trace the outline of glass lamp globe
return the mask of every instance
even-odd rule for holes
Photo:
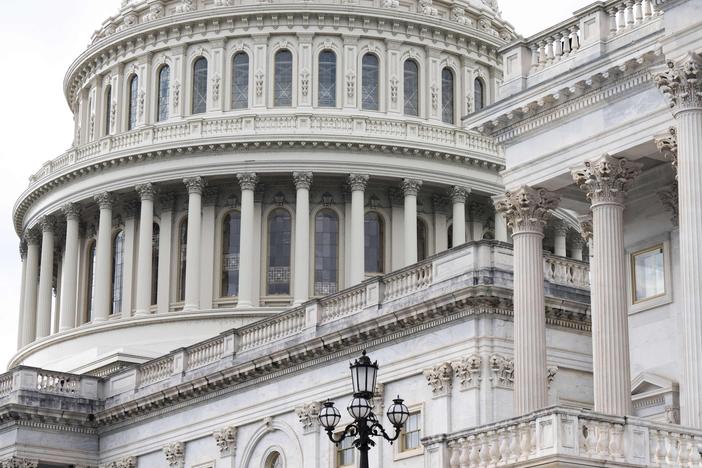
[[[399,398],[393,400],[393,404],[389,408],[387,412],[387,416],[391,424],[396,427],[401,427],[408,419],[410,414],[408,407],[404,404],[403,399]]]
[[[375,389],[378,370],[378,366],[377,362],[371,362],[370,358],[366,355],[366,351],[364,350],[361,357],[357,359],[350,366],[352,377],[354,396],[362,396],[369,400],[372,396]]]
[[[321,424],[325,429],[332,430],[335,428],[341,419],[341,415],[338,409],[335,407],[333,402],[328,401],[325,402],[323,407],[320,411],[318,418]]]
[[[356,420],[361,419],[368,417],[371,413],[372,407],[370,403],[367,399],[360,397],[354,397],[349,404],[348,411],[352,418]]]

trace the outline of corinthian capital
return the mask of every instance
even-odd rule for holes
[[[109,192],[104,192],[94,196],[94,200],[98,203],[100,209],[111,209],[115,201],[113,195]]]
[[[549,214],[551,210],[557,207],[560,197],[554,193],[542,188],[533,188],[525,185],[514,191],[507,192],[504,199],[496,202],[496,210],[503,214],[514,233],[525,232],[535,232],[542,233]]]
[[[258,183],[259,179],[256,173],[252,172],[248,173],[239,173],[236,175],[240,186],[241,190],[248,190],[253,191]]]
[[[303,432],[306,433],[314,432],[319,428],[318,419],[322,405],[318,402],[314,402],[308,403],[295,408],[295,412],[299,420],[303,427]]]
[[[201,195],[206,184],[202,177],[197,176],[183,179],[183,183],[184,183],[187,189],[189,194],[199,194]]]
[[[311,186],[312,182],[313,176],[312,172],[293,172],[293,177],[295,186],[297,190],[304,189],[309,190]]]
[[[592,205],[603,203],[623,203],[625,195],[633,183],[636,177],[640,174],[642,165],[623,158],[617,158],[605,154],[598,159],[586,162],[583,167],[571,171],[574,181],[586,194]]]
[[[363,174],[350,174],[348,177],[348,183],[352,191],[365,191],[369,179],[369,175]]]
[[[138,193],[142,201],[147,200],[153,201],[155,196],[156,191],[152,183],[146,183],[144,184],[140,184],[135,187],[136,192]]]
[[[39,223],[42,229],[42,232],[46,232],[53,233],[54,230],[56,225],[56,221],[53,216],[49,215],[42,217],[39,221]]]
[[[67,203],[60,208],[62,212],[66,218],[66,220],[79,220],[80,214],[80,205],[73,203]]]
[[[232,456],[237,446],[237,440],[238,428],[234,426],[230,426],[216,431],[212,434],[220,451],[220,455],[223,457],[228,456]]]
[[[185,448],[183,442],[174,442],[170,443],[163,447],[163,450],[168,466],[178,468],[183,468],[184,466],[185,452],[184,454]]]
[[[656,139],[655,141],[658,149],[666,158],[670,160],[677,178],[677,157],[678,153],[677,138],[677,132],[675,127],[670,127],[667,134]]]
[[[423,372],[428,384],[432,389],[433,396],[445,396],[451,393],[453,374],[453,369],[451,363],[445,362],[423,371]]]
[[[456,204],[457,203],[465,203],[470,190],[463,187],[457,186],[452,186],[449,190],[449,195],[451,199],[452,203]]]
[[[679,197],[678,192],[678,184],[675,180],[672,185],[662,190],[657,192],[658,195],[663,205],[667,210],[671,212],[671,221],[674,226],[678,226]]]
[[[418,193],[422,185],[422,181],[415,179],[403,179],[402,184],[402,190],[405,196],[416,196]]]
[[[677,63],[670,61],[667,62],[667,70],[655,77],[655,81],[658,88],[668,102],[674,113],[693,108],[702,108],[702,60],[698,54],[690,53],[685,59]]]

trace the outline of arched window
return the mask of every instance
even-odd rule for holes
[[[105,98],[104,129],[104,135],[106,136],[110,135],[111,131],[112,102],[112,89],[111,85],[107,85],[104,94]]]
[[[114,237],[113,242],[112,271],[112,313],[114,314],[120,312],[122,308],[123,286],[124,252],[124,240],[125,238],[124,231],[120,230]]]
[[[291,216],[287,210],[280,208],[270,212],[268,224],[268,263],[267,286],[267,294],[272,295],[290,295],[291,233]]]
[[[224,217],[222,227],[222,277],[221,296],[225,297],[238,296],[240,261],[240,245],[241,223],[241,217],[239,212],[230,212]]]
[[[442,121],[446,123],[453,124],[454,122],[454,75],[451,69],[447,67],[442,69]]]
[[[474,109],[476,112],[482,110],[485,106],[485,89],[483,80],[480,78],[476,78],[474,81]]]
[[[157,304],[158,292],[158,280],[159,252],[160,230],[159,224],[153,222],[152,247],[152,266],[151,289],[151,305]]]
[[[157,108],[158,110],[157,121],[161,122],[167,120],[169,117],[170,95],[170,66],[165,65],[160,68],[158,76],[158,104]]]
[[[206,58],[200,57],[193,63],[192,114],[196,114],[205,113],[207,110],[207,92],[208,70],[208,63]]]
[[[274,451],[267,457],[264,466],[266,468],[284,468],[284,462],[282,457],[279,453]]]
[[[134,75],[131,78],[129,82],[129,95],[128,122],[128,130],[132,130],[136,127],[137,119],[138,97],[138,76]]]
[[[379,110],[379,61],[377,56],[370,53],[363,55],[362,64],[361,97],[362,101],[362,109],[367,110]]]
[[[314,283],[314,296],[320,296],[336,293],[338,289],[338,257],[339,235],[339,222],[337,214],[331,210],[326,209],[321,211],[316,215],[315,222],[315,260]]]
[[[248,108],[249,70],[249,56],[243,52],[235,54],[232,61],[232,88],[231,107],[234,109]]]
[[[178,232],[178,282],[177,297],[179,301],[184,301],[185,297],[186,262],[187,258],[187,238],[188,222],[187,217],[181,221]]]
[[[274,106],[279,107],[292,106],[293,92],[293,60],[292,53],[288,50],[280,50],[275,54],[274,65]]]
[[[319,54],[318,87],[318,105],[321,107],[336,107],[336,54],[330,50],[324,50]]]
[[[88,249],[87,268],[87,299],[86,303],[87,315],[87,321],[91,321],[94,311],[94,295],[95,285],[96,263],[96,241],[92,240],[89,245]]]
[[[427,258],[427,225],[423,220],[418,218],[417,223],[417,261],[421,261]]]
[[[367,212],[364,218],[364,258],[365,272],[373,274],[384,272],[384,223],[382,217],[376,212]]]
[[[409,115],[418,116],[419,112],[419,72],[417,63],[413,60],[406,60],[404,63],[404,114]]]

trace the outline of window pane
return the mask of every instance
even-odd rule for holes
[[[138,96],[138,76],[133,76],[130,81],[129,92],[129,110],[128,114],[129,118],[128,123],[128,131],[136,127],[137,118]]]
[[[454,121],[454,83],[453,72],[447,68],[442,69],[442,118],[443,122],[452,124]]]
[[[417,223],[417,260],[421,261],[427,258],[427,228],[425,222],[418,218]]]
[[[364,222],[364,261],[366,273],[382,273],[384,270],[383,266],[384,252],[384,228],[382,220],[379,214],[375,212],[370,212],[365,215]]]
[[[293,65],[291,52],[287,50],[282,50],[276,53],[275,58],[274,85],[274,106],[291,106],[293,93],[292,83]]]
[[[104,126],[105,124],[104,131],[105,135],[110,135],[111,124],[112,106],[112,89],[110,85],[108,85],[105,90],[105,103]]]
[[[476,112],[483,109],[485,104],[484,93],[484,86],[482,81],[479,77],[474,80],[474,100],[475,104],[474,108]]]
[[[249,72],[249,56],[245,53],[237,53],[234,57],[232,64],[232,109],[248,108],[248,94]]]
[[[635,284],[634,301],[637,302],[659,296],[665,294],[665,276],[663,246],[658,247],[639,253],[633,255]]]
[[[170,69],[168,66],[164,66],[160,69],[159,76],[158,115],[157,121],[166,121],[169,117],[170,93]]]
[[[87,303],[87,320],[91,321],[93,316],[94,308],[95,272],[96,274],[96,242],[92,241],[89,249],[88,258],[88,285],[87,290],[88,294]]]
[[[418,65],[412,60],[406,60],[404,64],[404,114],[418,116],[418,104],[419,106],[418,91],[419,86],[418,79]]]
[[[195,61],[193,71],[193,89],[192,112],[194,114],[204,113],[207,109],[207,84],[208,72],[207,68],[208,66],[207,61],[203,56]]]
[[[355,449],[352,444],[352,438],[348,437],[343,439],[337,447],[337,467],[354,466],[354,461]],[[337,434],[337,439],[339,436]]]
[[[113,274],[112,283],[112,314],[117,313],[121,311],[122,305],[123,276],[124,256],[124,232],[120,230],[114,238],[113,245],[113,257],[112,270]]]
[[[416,449],[420,447],[421,432],[420,421],[420,413],[411,413],[407,421],[404,426],[402,433],[401,450],[403,451]]]
[[[223,246],[222,271],[222,296],[238,296],[240,257],[240,236],[241,218],[239,212],[234,212],[225,216],[223,223],[223,230],[222,234]]]
[[[337,292],[338,261],[338,233],[339,229],[338,220],[336,213],[330,210],[323,210],[317,214],[315,222],[315,265],[314,288],[314,295],[318,296],[330,294]]]
[[[336,54],[332,51],[325,50],[320,53],[319,58],[319,76],[318,105],[321,107],[336,107]]]
[[[179,246],[178,253],[179,257],[178,270],[178,300],[183,301],[185,298],[185,286],[187,250],[187,217],[180,223],[179,236]]]
[[[268,294],[274,295],[277,294],[290,295],[290,266],[291,244],[291,218],[289,213],[283,209],[276,209],[271,214],[269,218],[268,269]]]
[[[362,108],[366,110],[379,110],[379,65],[378,58],[372,54],[367,54],[363,56],[362,65],[362,87],[361,92],[362,104]]]

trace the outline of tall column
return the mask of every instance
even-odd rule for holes
[[[402,183],[402,188],[404,196],[404,266],[408,266],[417,262],[417,196],[423,181],[412,179],[404,179]]]
[[[205,182],[201,177],[197,177],[185,178],[183,181],[189,193],[188,208],[186,267],[184,311],[196,311],[199,307],[200,261],[199,256],[200,250],[202,211],[202,194],[205,186]]]
[[[238,296],[237,308],[249,308],[253,306],[253,284],[256,258],[254,255],[254,249],[255,235],[257,226],[254,217],[254,193],[259,179],[256,173],[241,173],[236,175],[241,189],[241,212],[240,235],[240,250]]]
[[[206,187],[203,193],[202,219],[200,265],[201,270],[200,283],[200,309],[205,310],[212,309],[215,291],[214,276],[215,262],[216,206],[218,198],[218,190],[214,187]]]
[[[136,289],[136,316],[141,316],[148,315],[150,311],[151,299],[152,274],[153,256],[153,230],[155,189],[151,183],[136,185],[135,190],[138,192],[141,202],[139,229],[139,239],[137,260]]]
[[[25,308],[24,303],[25,299],[27,280],[26,282],[27,259],[27,244],[25,240],[21,238],[19,247],[22,266],[21,271],[21,278],[20,301],[19,316],[17,334],[17,349],[22,348],[22,325],[25,319]]]
[[[92,320],[94,322],[106,321],[111,312],[112,294],[111,295],[112,249],[112,208],[114,199],[108,191],[95,196],[95,200],[98,204],[100,210],[96,250],[94,289],[94,307]]]
[[[453,231],[452,235],[453,243],[453,247],[461,245],[466,242],[466,234],[465,203],[469,192],[470,191],[462,187],[454,186],[450,189],[450,195],[453,207]]]
[[[21,346],[26,346],[35,340],[36,336],[37,302],[37,291],[38,283],[37,279],[39,272],[40,238],[40,234],[36,229],[25,233],[27,245],[27,250],[25,283],[24,310],[23,321],[21,325],[22,332]]]
[[[79,227],[80,211],[79,206],[73,203],[69,203],[62,207],[62,211],[66,219],[66,240],[61,284],[62,284],[61,304],[59,322],[59,331],[65,331],[76,327],[75,319],[76,317],[77,297],[79,246]]]
[[[677,122],[677,156],[679,205],[678,210],[680,246],[680,293],[681,305],[680,310],[683,350],[680,392],[681,424],[697,428],[702,428],[702,347],[702,302],[700,298],[702,291],[702,200],[702,160],[700,156],[702,149],[702,60],[699,55],[692,53],[679,63],[668,62],[668,71],[656,77],[656,83],[668,101]]]
[[[172,254],[171,256],[173,214],[175,197],[173,193],[159,195],[160,218],[159,231],[159,239],[158,243],[159,247],[157,299],[157,314],[166,314],[169,310],[171,298],[170,294],[171,276],[171,268]]]
[[[567,257],[567,226],[564,221],[560,220],[556,220],[554,227],[554,253],[556,256]]]
[[[434,215],[434,252],[439,253],[448,249],[448,225],[449,197],[443,194],[436,193],[432,195],[432,207]]]
[[[474,199],[469,204],[468,210],[470,215],[470,233],[468,233],[469,240],[474,241],[479,241],[483,239],[483,236],[485,224],[484,222],[487,215],[488,207],[483,203]]]
[[[51,216],[46,216],[40,220],[42,231],[42,243],[40,273],[37,308],[37,323],[36,334],[37,338],[41,338],[51,335],[52,284],[53,280],[54,252],[54,235],[55,221]]]
[[[390,188],[388,194],[391,211],[391,222],[390,231],[391,240],[390,244],[391,248],[391,272],[404,267],[404,232],[403,228],[404,222],[404,215],[403,210],[404,198],[401,189],[397,188]]]
[[[114,314],[120,314],[121,319],[129,319],[135,311],[135,282],[134,282],[136,267],[135,263],[137,254],[137,224],[136,217],[139,210],[140,201],[133,199],[123,204],[123,231],[124,237],[123,250],[122,291],[120,309],[111,311]]]
[[[309,191],[312,181],[312,172],[294,172],[293,176],[297,192],[296,198],[295,233],[294,277],[293,281],[294,285],[294,304],[300,304],[308,300],[309,294],[309,226],[310,222],[309,199]]]
[[[350,259],[350,276],[349,285],[353,286],[363,281],[365,277],[365,254],[364,245],[365,241],[364,232],[364,192],[370,176],[363,174],[350,174],[348,180],[349,185],[351,189],[351,218],[350,241],[351,246]]]
[[[506,194],[506,198],[497,204],[497,210],[504,214],[513,231],[514,257],[514,403],[515,415],[522,415],[547,406],[547,392],[546,327],[542,252],[543,230],[548,212],[556,207],[559,199],[557,195],[544,189],[523,186],[517,190]]]
[[[624,195],[640,172],[640,164],[605,155],[597,160],[585,163],[584,167],[573,171],[574,181],[587,195],[591,202],[592,212],[594,263],[591,267],[591,300],[592,322],[594,406],[595,411],[613,415],[624,416],[632,413],[629,347],[627,289],[623,223]]]

